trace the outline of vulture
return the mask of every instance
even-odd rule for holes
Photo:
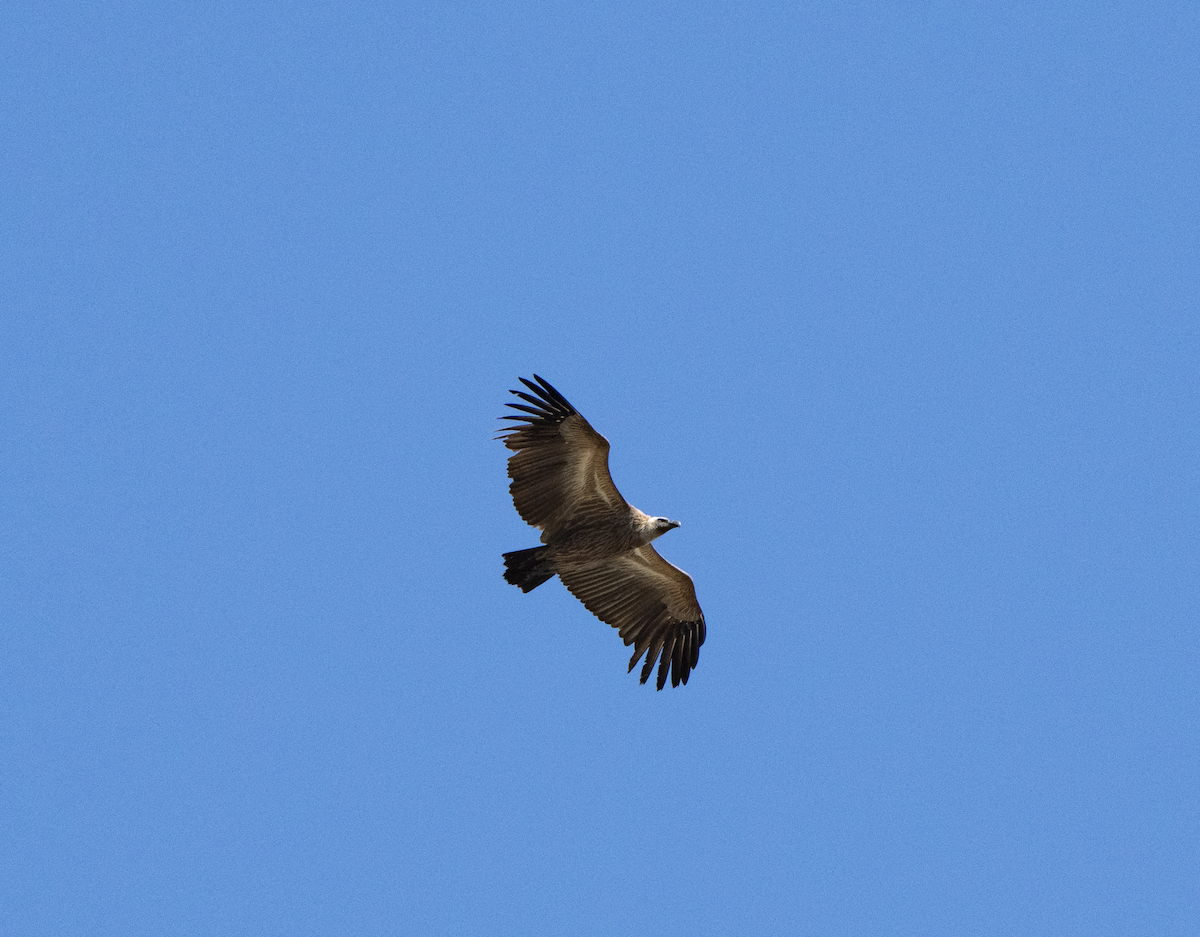
[[[661,557],[650,542],[681,524],[663,517],[651,517],[626,502],[614,484],[608,469],[609,444],[553,386],[535,374],[534,381],[518,378],[530,392],[509,391],[525,402],[506,404],[519,412],[499,418],[517,422],[504,428],[498,437],[513,452],[508,461],[510,492],[517,511],[528,524],[540,529],[542,546],[503,554],[506,581],[527,593],[557,574],[568,590],[598,619],[615,627],[626,646],[634,645],[629,671],[646,655],[639,682],[646,683],[658,659],[657,690],[662,690],[669,674],[673,688],[686,683],[706,636],[705,620],[690,576]]]

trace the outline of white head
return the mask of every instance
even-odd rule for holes
[[[681,526],[679,522],[663,517],[651,517],[645,525],[649,535],[646,542],[657,538],[671,529]]]

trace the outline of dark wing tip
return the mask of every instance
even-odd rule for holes
[[[535,375],[538,384],[519,376],[520,382],[533,393],[510,389],[510,393],[525,401],[525,404],[510,403],[506,405],[533,416],[527,421],[535,426],[540,425],[546,426],[558,424],[577,412],[567,400],[545,380]]]
[[[562,395],[545,379],[534,373],[533,376],[535,381],[540,385],[542,389],[558,402],[570,408],[571,406]]]
[[[505,426],[495,438],[504,442],[512,449],[521,448],[521,444],[535,437],[530,435],[555,427],[577,412],[567,400],[545,380],[534,374],[539,384],[534,383],[524,378],[518,378],[532,393],[510,389],[510,392],[525,403],[508,403],[507,406],[519,412],[515,414],[506,414],[499,418],[518,421],[517,425]]]
[[[546,380],[535,373],[533,376],[535,383],[524,378],[518,378],[525,386],[555,410],[565,410],[568,414],[576,412],[575,409],[558,390]]]
[[[661,691],[665,686],[669,675],[672,688],[687,684],[691,672],[697,665],[700,645],[704,643],[705,629],[703,621],[679,622],[675,621],[656,637],[645,644],[640,639],[635,646],[635,651],[629,662],[628,669],[630,673],[645,652],[646,656],[640,675],[639,684],[645,684],[658,665],[656,688]]]

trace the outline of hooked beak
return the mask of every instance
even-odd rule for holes
[[[669,520],[667,530],[672,529],[680,527],[681,523],[673,520]]]

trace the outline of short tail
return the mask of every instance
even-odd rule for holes
[[[504,575],[506,581],[521,588],[523,592],[529,592],[556,574],[549,547],[543,546],[503,554],[506,569]]]

